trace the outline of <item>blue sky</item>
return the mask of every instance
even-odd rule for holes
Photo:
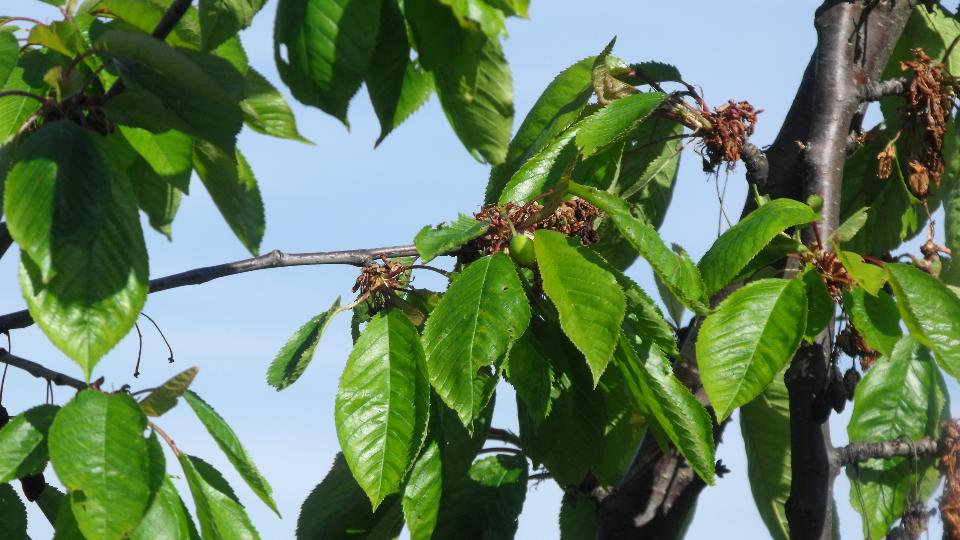
[[[165,347],[152,328],[144,325],[142,376],[137,381],[131,376],[138,346],[134,333],[105,358],[95,372],[106,377],[108,388],[154,386],[180,370],[196,365],[201,369],[193,387],[232,424],[272,486],[284,516],[281,521],[250,493],[185,404],[158,421],[183,450],[213,462],[234,486],[265,539],[292,538],[301,501],[328,471],[338,447],[333,421],[333,402],[340,371],[351,348],[347,315],[342,315],[331,324],[306,375],[295,385],[279,394],[265,384],[265,368],[292,332],[340,295],[348,299],[357,271],[351,267],[304,267],[251,273],[152,295],[144,311],[159,322],[174,348],[177,363],[168,366]],[[318,110],[294,105],[302,132],[315,147],[244,132],[239,141],[258,179],[266,206],[267,230],[261,250],[322,251],[409,243],[422,225],[438,223],[479,207],[489,168],[473,160],[455,138],[435,98],[374,150],[379,127],[363,90],[350,109],[351,131]],[[763,110],[753,140],[759,147],[772,142],[816,41],[811,17],[818,3],[753,1],[721,2],[675,1],[671,2],[532,0],[529,20],[512,20],[505,50],[513,72],[518,124],[546,84],[565,67],[600,50],[615,34],[618,38],[615,54],[628,61],[660,60],[677,65],[687,80],[699,85],[711,106],[732,99],[746,99]],[[248,257],[195,179],[191,196],[185,199],[173,230],[173,243],[147,229],[152,277]],[[735,415],[717,455],[732,471],[702,494],[688,538],[715,536],[717,531],[735,531],[742,539],[768,536],[750,496],[743,448]],[[702,172],[698,156],[689,151],[683,159],[672,208],[661,231],[667,240],[682,245],[697,259],[715,239],[719,206],[715,183]],[[524,539],[556,538],[560,490],[547,481],[530,489],[517,537]],[[273,62],[272,29],[276,1],[271,1],[243,37],[252,65],[282,88]],[[34,327],[13,333],[13,352],[78,376],[80,371]],[[10,369],[3,401],[12,414],[43,401],[45,383]],[[0,259],[0,313],[23,308],[17,285],[15,253]],[[848,482],[841,476],[836,487],[843,537],[862,537],[859,519],[848,503]],[[57,11],[35,0],[3,0],[1,13],[53,20]],[[516,429],[514,398],[508,387],[500,388],[494,425]],[[746,191],[741,168],[730,176],[725,198],[731,215],[738,215]],[[649,267],[639,262],[628,273],[656,296]],[[31,537],[49,538],[50,526],[31,508]],[[834,418],[834,444],[844,444],[847,413]],[[433,289],[442,285],[433,274],[418,275],[416,285]],[[62,405],[72,392],[57,387],[54,400]],[[931,537],[939,537],[939,522],[935,517]],[[950,381],[951,395],[957,396],[957,383]],[[168,454],[171,472],[180,472]]]

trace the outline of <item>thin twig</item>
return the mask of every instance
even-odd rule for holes
[[[847,466],[863,462],[872,459],[890,459],[896,457],[932,457],[940,455],[943,451],[937,440],[927,437],[916,441],[902,440],[893,440],[871,443],[852,443],[834,450],[834,456],[839,466]]]
[[[540,473],[535,473],[528,476],[528,481],[540,481],[553,478],[549,472],[538,472]]]
[[[515,455],[521,455],[522,451],[516,448],[510,447],[489,447],[487,448],[483,448],[477,452],[479,454],[502,453],[509,453]]]
[[[168,363],[174,363],[174,356],[171,345],[158,325],[155,320],[145,313],[141,312],[141,316],[145,317],[155,328],[161,337],[165,344],[168,349]]]
[[[905,77],[896,78],[878,81],[870,81],[859,87],[860,100],[864,102],[869,102],[878,101],[884,97],[900,95],[904,94],[908,89],[910,82],[910,78]]]
[[[68,386],[80,390],[86,389],[89,386],[84,382],[62,373],[52,370],[40,364],[17,356],[10,353],[4,348],[0,348],[0,362],[25,371],[38,378],[44,379],[54,384],[62,386]]]
[[[156,279],[150,281],[150,293],[191,285],[198,285],[220,278],[253,271],[296,266],[340,264],[362,267],[382,257],[388,258],[419,255],[414,245],[315,253],[288,253],[276,250],[261,256],[223,264],[193,269],[188,271]],[[27,309],[0,316],[0,332],[15,329],[29,327],[34,322]]]
[[[488,440],[495,440],[508,443],[517,446],[521,446],[521,442],[519,437],[513,433],[505,429],[490,427],[487,437]]]
[[[138,340],[138,348],[136,362],[133,377],[138,378],[140,374],[140,367],[142,356],[143,336],[138,324],[135,322],[134,327],[136,331]]]
[[[44,25],[44,23],[36,19],[31,18],[27,17],[18,16],[14,17],[3,17],[0,26],[6,25],[4,24],[17,21],[22,22],[26,22],[37,25]]]
[[[181,450],[178,448],[174,440],[161,428],[153,422],[149,422],[148,424],[151,429],[156,433],[165,441],[172,451],[179,458],[182,454]]]
[[[410,268],[413,269],[423,269],[432,271],[442,275],[448,278],[450,277],[450,272],[446,271],[442,269],[427,265],[419,264],[421,265],[411,265]]]
[[[38,101],[42,104],[46,105],[49,101],[47,99],[41,96],[30,92],[17,90],[9,90],[5,91],[0,91],[0,98],[7,97],[24,97],[33,99]]]

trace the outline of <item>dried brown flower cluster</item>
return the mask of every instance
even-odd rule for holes
[[[847,325],[837,336],[837,345],[844,353],[852,358],[860,358],[860,364],[861,368],[864,372],[868,370],[876,360],[879,355],[877,351],[868,345],[862,336],[853,325]]]
[[[940,444],[942,452],[941,471],[945,477],[945,485],[939,507],[945,530],[943,538],[960,538],[960,467],[958,467],[958,457],[960,457],[960,424],[954,419],[944,423]]]
[[[909,87],[905,96],[906,102],[902,112],[903,124],[900,150],[904,157],[908,188],[917,198],[924,199],[929,192],[930,183],[939,186],[944,167],[942,151],[947,123],[956,99],[952,77],[944,71],[944,65],[933,61],[921,48],[910,50],[916,60],[899,62],[901,70],[913,72]]]
[[[600,213],[596,207],[579,197],[574,197],[565,201],[551,214],[531,224],[528,222],[543,212],[544,206],[538,202],[532,201],[522,206],[509,202],[502,208],[496,205],[487,205],[474,215],[476,219],[490,221],[491,225],[485,234],[469,243],[466,253],[467,261],[479,256],[505,251],[512,237],[511,225],[519,233],[541,229],[555,230],[570,236],[579,236],[584,244],[594,243],[599,239],[594,226],[595,219]]]
[[[389,303],[393,290],[403,289],[408,278],[409,268],[401,263],[383,258],[381,263],[369,264],[363,268],[352,290],[355,293],[359,291],[358,303],[369,300],[369,313],[374,313],[382,309]]]
[[[806,257],[806,261],[814,266],[817,271],[823,278],[828,291],[835,301],[840,302],[842,299],[843,290],[853,285],[853,280],[834,252],[822,249],[815,249],[807,253]]]
[[[727,169],[732,169],[738,160],[749,137],[753,134],[758,115],[763,110],[757,110],[747,101],[736,102],[731,100],[705,115],[712,125],[711,130],[703,136],[701,152],[704,156],[704,170],[708,172],[714,172],[721,163],[726,163]]]

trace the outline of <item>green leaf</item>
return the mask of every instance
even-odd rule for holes
[[[498,41],[471,34],[468,44],[471,54],[455,62],[448,63],[433,70],[437,94],[446,115],[457,136],[475,159],[494,165],[501,163],[505,160],[514,114],[512,77],[501,47]]]
[[[148,216],[151,227],[166,236],[168,240],[172,240],[172,224],[178,211],[182,196],[182,192],[170,181],[154,172],[144,159],[138,158],[126,172],[128,177],[138,179],[133,184],[138,206]],[[182,176],[184,183],[189,182],[189,172]]]
[[[616,177],[609,182],[605,181],[592,186],[621,196],[628,204],[634,214],[643,218],[657,229],[662,225],[671,202],[684,143],[678,138],[685,131],[682,125],[664,121],[654,121],[641,124],[624,143],[623,156],[618,164]],[[598,226],[599,242],[591,246],[619,269],[626,269],[635,261],[639,254],[621,234],[610,219],[602,219]],[[592,183],[581,178],[575,174],[576,181],[588,185]],[[609,150],[594,155],[591,159],[599,158]],[[608,150],[618,146],[610,145]]]
[[[841,201],[841,222],[845,223],[867,206],[867,220],[857,234],[842,244],[844,249],[877,256],[881,256],[898,247],[904,239],[916,233],[921,225],[918,209],[912,204],[912,197],[906,187],[901,169],[897,160],[893,163],[891,176],[883,181],[877,174],[877,154],[885,148],[887,144],[892,144],[890,132],[874,130],[869,132],[867,144],[850,156],[845,162]]]
[[[861,255],[853,252],[838,249],[836,252],[838,258],[847,271],[860,287],[864,288],[868,293],[875,296],[883,286],[887,278],[883,268],[866,262]]]
[[[434,538],[475,538],[481,530],[483,538],[500,539],[514,538],[517,528],[519,515],[522,509],[527,489],[527,462],[522,456],[495,455],[476,461],[470,469],[469,476],[449,488],[445,488],[439,518],[434,534]]]
[[[452,12],[462,27],[469,30],[480,30],[490,39],[496,39],[506,34],[506,18],[503,11],[486,0],[439,0],[445,4],[451,6]]]
[[[549,359],[533,334],[529,329],[511,346],[505,366],[506,376],[514,387],[517,395],[517,399],[523,402],[529,417],[535,428],[547,417],[551,409],[551,394],[553,378],[552,368]]]
[[[617,283],[624,292],[626,303],[626,312],[622,326],[625,335],[636,343],[649,340],[669,356],[678,357],[679,353],[674,330],[665,319],[663,314],[652,298],[636,283],[622,272],[615,268],[600,256],[587,247],[581,247],[577,250],[589,260],[608,271],[616,279]]]
[[[551,391],[552,401],[549,414],[541,422],[536,422],[533,412],[527,409],[526,402],[518,397],[518,415],[521,439],[525,453],[535,462],[543,463],[550,471],[553,478],[562,485],[576,485],[583,481],[601,455],[605,424],[607,420],[602,391],[594,386],[592,376],[582,354],[555,324],[534,317],[531,325],[536,341],[554,369],[556,382]]]
[[[639,406],[631,394],[629,385],[618,369],[613,369],[602,379],[598,388],[602,394],[606,416],[602,445],[603,449],[593,467],[593,474],[603,487],[620,485],[629,471],[648,432],[649,424],[648,419],[644,417],[647,411]]]
[[[682,77],[678,69],[673,65],[655,61],[646,61],[631,65],[632,70],[643,73],[645,81],[655,82],[659,83],[666,82],[682,82]]]
[[[136,201],[128,178],[117,170],[106,147],[107,142],[69,121],[47,123],[17,147],[14,165],[6,178],[4,204],[10,232],[21,249],[20,284],[31,314],[52,342],[81,366],[87,378],[99,359],[131,329],[146,298],[148,276],[146,251],[137,213]]]
[[[403,122],[428,100],[434,89],[432,76],[421,68],[418,63],[410,59],[410,45],[403,14],[395,1],[382,1],[379,32],[370,65],[364,77],[370,99],[380,123],[381,131],[375,145],[379,145],[389,133]]]
[[[595,58],[590,57],[573,64],[555,77],[542,93],[523,121],[508,147],[504,163],[497,165],[492,169],[486,190],[485,203],[491,203],[500,200],[502,191],[523,163],[539,152],[560,133],[568,128],[578,117],[592,94],[591,75],[591,67]]]
[[[928,351],[907,335],[898,342],[889,358],[881,358],[872,366],[856,389],[853,412],[847,429],[850,442],[877,442],[895,439],[916,440],[926,436],[935,438],[939,436],[940,423],[950,417],[946,385]],[[869,538],[884,538],[890,526],[902,514],[906,500],[921,485],[920,495],[923,501],[933,493],[921,479],[929,473],[936,479],[931,460],[925,459],[913,464],[901,457],[890,460],[871,460],[861,464],[856,469],[848,467],[848,475],[855,484],[851,491],[851,503],[863,518],[865,533]]]
[[[78,13],[89,13],[97,8],[106,9],[115,17],[128,24],[146,33],[152,33],[163,17],[169,5],[163,0],[88,0],[78,9]],[[175,47],[193,49],[199,49],[201,45],[201,33],[199,19],[197,11],[192,9],[187,11],[168,37],[166,41]],[[95,40],[95,33],[90,37]]]
[[[225,153],[218,147],[202,141],[196,141],[194,148],[194,162],[198,175],[226,221],[243,245],[254,255],[258,254],[265,228],[265,218],[262,197],[256,180],[248,163],[238,149],[234,155]]]
[[[803,280],[763,279],[751,283],[729,295],[702,323],[696,345],[697,361],[704,388],[719,420],[725,419],[738,407],[747,403],[760,394],[773,378],[790,360],[797,349],[804,334],[807,316],[807,300]]]
[[[48,460],[47,433],[59,407],[52,405],[42,405],[27,410],[16,416],[0,430],[0,484],[32,474],[42,472]]]
[[[0,532],[0,539],[5,540],[21,540],[27,537],[27,516],[26,509],[13,487],[8,483],[0,483],[0,523],[4,524]]]
[[[463,424],[469,428],[483,395],[477,395],[474,380],[479,369],[492,364],[506,352],[510,344],[522,335],[530,320],[529,304],[513,263],[506,255],[499,253],[484,257],[470,264],[451,285],[429,317],[423,332],[423,343],[431,384],[445,403],[457,412]]]
[[[593,376],[593,384],[597,384],[613,354],[627,306],[625,295],[613,275],[584,256],[564,234],[553,231],[539,229],[535,234],[535,247],[544,290],[558,310],[561,326],[564,332],[584,355]]]
[[[180,540],[185,539],[200,540],[191,518],[172,481],[164,475],[163,480],[148,511],[131,537],[132,540]]]
[[[776,199],[756,209],[738,223],[727,230],[717,239],[698,264],[704,282],[707,296],[711,296],[731,282],[750,261],[775,237],[788,228],[816,221],[819,217],[808,205],[789,199]]]
[[[369,498],[375,510],[388,495],[397,492],[409,465],[413,462],[424,439],[429,411],[429,392],[424,355],[416,329],[404,315],[396,310],[377,315],[371,320],[355,345],[342,374],[336,400],[335,417],[338,436],[346,460],[354,476]]]
[[[855,288],[844,293],[844,305],[853,325],[862,336],[868,345],[885,356],[890,356],[895,345],[901,338],[900,318],[897,306],[892,297],[882,290],[875,296],[867,294],[863,288]]]
[[[537,196],[552,188],[556,188],[564,178],[569,176],[573,165],[577,157],[576,146],[572,143],[578,129],[574,126],[556,138],[521,166],[503,189],[499,202],[502,206],[508,202],[522,205],[532,200]]]
[[[960,327],[957,323],[960,319],[960,298],[939,281],[928,274],[912,266],[901,264],[887,264],[886,269],[897,300],[897,306],[904,321],[912,336],[922,344],[932,350],[942,368],[955,378],[960,378]]]
[[[808,266],[799,277],[804,282],[808,307],[804,337],[806,341],[812,343],[816,337],[833,319],[835,312],[835,303],[827,288],[823,278],[813,266]]]
[[[833,231],[827,239],[828,243],[844,243],[854,238],[858,232],[862,229],[867,222],[868,218],[868,207],[863,207],[853,213],[839,226]]]
[[[246,96],[240,103],[246,125],[256,132],[276,137],[290,139],[310,144],[311,142],[300,134],[293,112],[283,96],[265,77],[251,67],[246,73]]]
[[[618,349],[616,364],[624,379],[629,392],[640,408],[647,411],[658,427],[677,448],[698,475],[708,484],[713,484],[715,466],[713,433],[711,417],[697,399],[675,376],[670,362],[656,346],[646,343],[635,349],[625,338],[621,338]]]
[[[213,49],[242,30],[250,26],[254,17],[265,4],[267,0],[199,0],[199,19],[202,32],[202,41],[204,50]]]
[[[598,149],[621,139],[634,129],[656,109],[665,99],[667,95],[657,92],[634,94],[615,101],[583,120],[576,138],[577,145],[583,155],[588,156],[595,153]]]
[[[95,390],[85,390],[78,393],[57,415],[50,428],[49,437],[50,461],[58,477],[69,490],[69,503],[80,530],[87,538],[122,539],[138,525],[152,497],[147,443],[143,433],[148,421],[136,401],[127,394],[105,394]]]
[[[10,91],[14,90],[29,92],[42,96],[48,94],[49,86],[43,79],[48,70],[53,68],[55,60],[55,55],[47,51],[27,50],[21,55],[13,69],[3,83],[3,90]],[[8,96],[0,100],[0,145],[9,143],[15,137],[26,122],[41,106],[41,102],[29,97],[21,96]]]
[[[189,181],[189,176],[193,168],[192,154],[193,150],[193,140],[182,132],[174,131],[168,131],[164,133],[155,134],[143,129],[126,126],[121,126],[120,130],[125,140],[146,162],[157,175],[169,179],[182,193],[188,193]]]
[[[307,368],[312,360],[319,341],[334,316],[341,311],[339,296],[332,306],[326,311],[317,315],[298,329],[281,349],[269,367],[267,373],[267,382],[278,390],[282,390],[296,382]]]
[[[686,310],[684,306],[655,273],[654,280],[663,305],[665,306],[675,327],[679,327],[682,323]]]
[[[200,525],[202,537],[206,539],[255,540],[260,538],[244,509],[237,499],[232,489],[220,473],[210,465],[199,458],[182,453],[179,458],[196,507],[196,513]]]
[[[570,193],[581,197],[597,206],[611,219],[623,235],[638,252],[649,262],[655,273],[673,294],[686,306],[699,313],[706,310],[704,303],[705,295],[703,282],[697,268],[684,252],[676,253],[669,249],[651,224],[632,215],[626,202],[612,194],[602,192],[593,188],[571,183],[569,189]]]
[[[460,213],[456,221],[439,225],[435,227],[426,226],[418,232],[414,240],[415,245],[423,262],[426,263],[438,256],[445,254],[484,234],[490,226],[490,221],[480,221],[470,216]]]
[[[280,515],[272,495],[272,489],[267,481],[261,474],[234,431],[219,414],[196,394],[188,389],[183,395],[184,399],[188,403],[209,433],[234,467],[247,484],[267,506]]]
[[[560,535],[560,540],[592,540],[597,538],[599,528],[597,514],[598,509],[596,503],[587,496],[573,496],[565,495],[562,500],[559,519]]]
[[[436,440],[430,440],[413,465],[403,491],[402,504],[403,512],[412,540],[429,540],[432,536],[438,517],[442,493],[442,466],[440,448]]]
[[[746,453],[749,480],[753,498],[762,519],[774,540],[789,540],[789,530],[785,506],[789,496],[792,476],[791,463],[789,399],[782,372],[776,375],[774,379],[758,397],[740,409],[740,425]]]
[[[184,53],[147,34],[120,30],[108,30],[99,37],[95,46],[101,53],[116,59],[116,64],[126,87],[125,92],[110,100],[107,110],[108,114],[117,114],[121,124],[143,125],[142,115],[148,115],[155,121],[161,121],[173,128],[215,144],[227,153],[233,153],[235,146],[235,137],[242,124],[242,115],[238,100],[231,97],[215,78]],[[182,99],[189,94],[190,100]]]
[[[16,66],[19,55],[19,45],[16,37],[12,31],[0,31],[0,85],[5,87],[10,76]]]
[[[147,395],[147,397],[140,401],[140,407],[147,416],[158,417],[164,414],[175,406],[176,406],[178,398],[186,392],[198,372],[198,367],[191,367],[169,379],[161,386],[156,388]]]
[[[371,62],[376,42],[380,18],[381,0],[281,0],[277,9],[274,42],[275,59],[281,77],[296,99],[307,105],[316,106],[347,125],[347,110],[350,100],[357,91]]]
[[[340,540],[362,538],[373,540],[394,540],[400,532],[403,522],[400,504],[396,497],[390,497],[374,513],[364,492],[353,477],[342,454],[338,452],[331,469],[321,483],[315,487],[303,503],[297,524],[296,536],[297,540]]]

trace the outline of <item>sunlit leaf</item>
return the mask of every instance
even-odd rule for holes
[[[147,440],[142,436],[148,421],[136,401],[126,393],[105,394],[97,390],[84,390],[60,410],[50,428],[49,437],[50,461],[58,477],[69,490],[69,505],[80,529],[87,538],[122,539],[138,525],[152,497]]]
[[[335,315],[340,312],[340,297],[334,303],[328,310],[317,315],[298,329],[281,349],[269,367],[267,373],[267,382],[278,390],[282,390],[297,381],[312,361],[316,348],[324,332]]]
[[[729,295],[703,322],[696,343],[697,360],[703,385],[719,420],[725,419],[736,409],[757,397],[789,361],[798,347],[806,329],[807,303],[804,282],[800,279],[763,279],[751,283]]]
[[[141,408],[147,416],[158,417],[162,415],[174,407],[177,403],[178,398],[184,394],[187,390],[198,372],[198,367],[191,367],[169,379],[162,385],[152,390],[140,403]]]
[[[209,433],[234,467],[247,484],[267,506],[280,516],[272,494],[272,489],[257,467],[234,431],[219,414],[194,392],[188,390],[183,394],[184,400],[188,403]]]
[[[369,498],[374,511],[387,496],[398,491],[406,471],[415,458],[424,439],[429,411],[429,388],[423,351],[416,329],[403,313],[393,310],[375,316],[358,339],[343,371],[336,399],[335,414],[337,434],[347,462],[357,481]]]

